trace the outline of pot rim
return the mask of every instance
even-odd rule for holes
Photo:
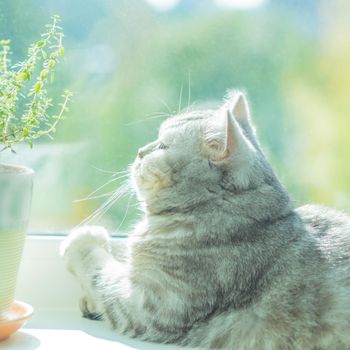
[[[0,176],[9,175],[9,176],[26,175],[30,175],[34,174],[34,170],[28,167],[21,165],[16,164],[0,163]]]

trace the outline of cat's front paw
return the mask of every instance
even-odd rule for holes
[[[93,320],[101,320],[102,318],[102,313],[98,311],[95,302],[91,299],[86,296],[85,296],[80,299],[79,304],[80,309],[84,318],[87,318]]]
[[[110,253],[111,249],[109,238],[110,238],[108,233],[104,227],[98,226],[85,226],[76,229],[71,232],[68,236],[62,243],[60,247],[60,251],[61,255],[65,260],[68,268],[71,272],[75,273],[75,265],[83,260],[89,253],[97,248],[102,249]]]

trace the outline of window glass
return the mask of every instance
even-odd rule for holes
[[[36,170],[34,198],[31,225],[31,232],[60,232],[70,229],[87,218],[108,199],[110,194],[126,181],[125,173],[115,174],[126,169],[133,160],[138,148],[156,137],[159,124],[168,116],[194,103],[219,103],[229,88],[244,88],[248,94],[255,123],[268,156],[298,205],[306,202],[317,202],[349,210],[350,170],[349,166],[350,140],[348,136],[350,121],[348,117],[350,82],[350,39],[349,2],[338,0],[331,1],[223,0],[128,0],[123,1],[101,0],[11,0],[0,0],[0,37],[11,40],[13,62],[24,59],[28,45],[37,40],[53,14],[59,14],[65,34],[65,54],[57,69],[52,94],[58,98],[65,87],[75,93],[67,117],[58,127],[53,141],[47,139],[39,140],[31,150],[25,145],[15,146],[16,154],[2,151],[1,160],[25,164]],[[128,229],[140,214],[134,196],[127,194],[107,211],[101,211],[88,222],[104,224],[114,232]],[[92,194],[90,200],[82,200]]]

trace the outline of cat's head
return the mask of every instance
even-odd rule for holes
[[[254,128],[251,123],[247,101],[243,93],[239,92],[233,92],[221,107],[216,110],[192,111],[179,114],[168,119],[162,123],[159,132],[158,139],[148,144],[140,149],[132,168],[133,183],[139,198],[150,212],[159,212],[173,210],[183,210],[210,200],[224,191],[229,191],[233,194],[261,186],[265,183],[275,179],[272,171],[261,152]]]

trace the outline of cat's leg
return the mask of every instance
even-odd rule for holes
[[[83,289],[84,295],[80,303],[81,310],[84,316],[90,318],[101,315],[110,322],[115,329],[121,333],[135,335],[131,332],[140,327],[136,325],[137,321],[130,321],[134,317],[132,309],[134,302],[130,303],[131,289],[127,265],[115,259],[113,255],[116,251],[112,251],[108,233],[104,228],[96,226],[86,226],[73,231],[66,239],[61,246],[61,254],[65,259],[68,270],[76,276],[80,282]]]
[[[87,273],[95,274],[104,267],[104,253],[109,255],[112,250],[109,240],[109,236],[106,230],[100,226],[86,226],[74,230],[64,241],[61,246],[61,255],[64,256],[66,264],[68,270],[77,277],[82,288],[83,294],[79,303],[80,308],[84,317],[92,319],[101,319],[102,308],[97,305],[97,301],[89,285],[91,276],[87,276]],[[100,252],[96,255],[91,252],[96,249]]]
[[[128,240],[127,238],[123,238],[121,239],[117,239],[110,242],[111,246],[111,253],[114,258],[118,261],[120,262],[124,262],[126,259],[128,248]]]
[[[123,262],[117,261],[111,253],[108,234],[101,228],[83,228],[71,233],[62,246],[62,253],[67,263],[69,270],[78,277],[82,284],[88,301],[85,306],[91,313],[90,304],[92,305],[93,313],[100,313],[112,326],[118,333],[147,340],[162,342],[176,342],[189,325],[188,315],[192,306],[189,298],[182,295],[187,289],[189,294],[191,289],[180,281],[170,283],[162,270],[144,266],[140,269],[134,263],[131,267],[127,261]]]

